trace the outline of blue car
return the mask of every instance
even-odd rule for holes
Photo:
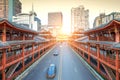
[[[49,68],[47,70],[47,76],[46,74],[47,78],[54,78],[56,74],[56,68],[55,64],[50,64]]]

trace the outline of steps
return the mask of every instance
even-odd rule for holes
[[[16,68],[17,68],[20,63],[21,62],[17,63],[11,66],[7,72],[6,75],[7,78],[11,76],[14,72]]]
[[[112,69],[108,67],[103,64],[102,65],[110,79],[112,80],[116,80],[115,74],[113,73]]]

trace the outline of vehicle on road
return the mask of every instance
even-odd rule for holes
[[[58,55],[58,52],[54,52],[53,55],[56,56]]]
[[[52,79],[50,78],[54,78],[56,74],[56,68],[55,64],[50,64],[49,68],[47,69],[47,73],[46,77]]]

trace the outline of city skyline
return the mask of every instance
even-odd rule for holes
[[[118,12],[120,11],[119,6],[119,0],[104,0],[104,2],[100,0],[88,0],[90,1],[86,0],[43,0],[45,1],[41,0],[21,0],[22,4],[22,12],[29,12],[32,8],[32,4],[34,4],[34,10],[37,14],[40,19],[41,19],[42,25],[47,24],[47,19],[48,15],[47,17],[48,12],[62,12],[63,14],[63,26],[66,31],[66,28],[69,32],[70,31],[70,27],[71,23],[70,18],[71,20],[71,9],[72,7],[76,7],[80,5],[83,5],[87,10],[88,8],[90,13],[88,14],[90,15],[89,20],[90,24],[90,28],[92,28],[95,17],[99,16],[99,14],[105,12],[107,14],[111,13],[112,12]]]

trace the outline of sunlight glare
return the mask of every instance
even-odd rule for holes
[[[62,31],[60,31],[64,34],[65,34],[69,35],[70,33],[70,25],[65,24],[62,28]]]

